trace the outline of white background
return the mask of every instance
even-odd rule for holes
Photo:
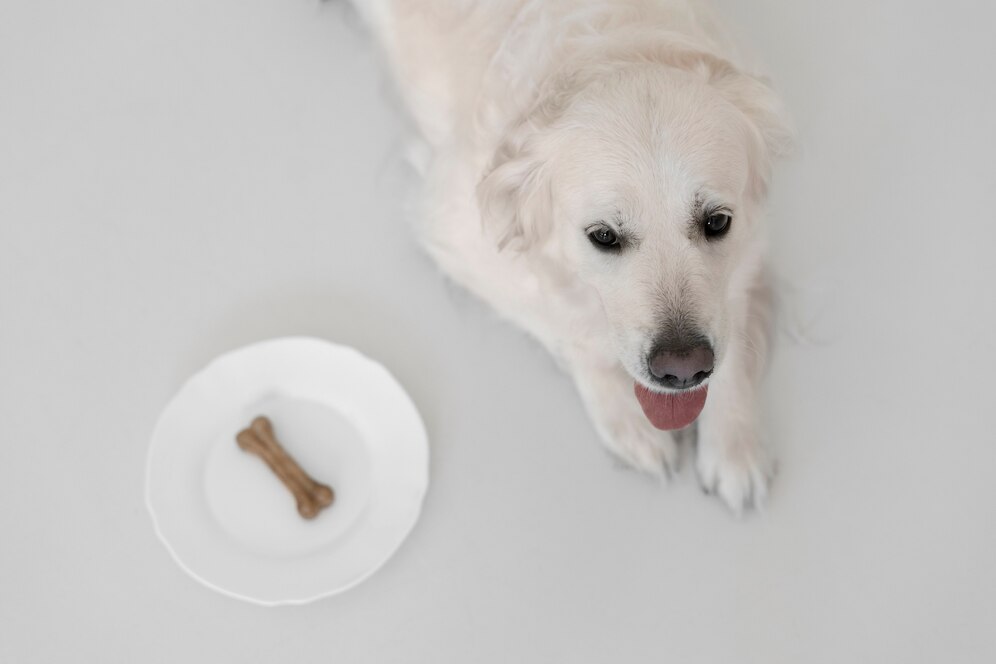
[[[759,52],[797,120],[801,148],[778,172],[770,216],[775,260],[789,310],[768,385],[768,427],[782,467],[767,513],[738,522],[699,491],[688,468],[669,489],[616,467],[599,446],[571,385],[537,345],[441,278],[417,247],[402,218],[410,178],[399,163],[405,128],[371,45],[340,8],[306,0],[6,1],[0,4],[0,631],[0,662],[720,662],[996,662],[996,436],[993,432],[996,216],[994,8],[983,2],[722,2],[743,40]],[[308,333],[354,346],[385,363],[413,395],[431,431],[432,481],[422,520],[396,557],[376,576],[348,593],[303,608],[264,609],[214,594],[183,575],[156,538],[142,500],[146,445],[157,414],[185,378],[219,353],[258,339]]]

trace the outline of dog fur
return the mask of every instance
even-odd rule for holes
[[[418,227],[426,248],[446,273],[542,342],[573,377],[597,431],[611,451],[639,470],[668,477],[679,459],[675,433],[653,428],[634,396],[634,381],[660,392],[648,372],[648,355],[660,337],[688,325],[710,341],[716,356],[706,404],[697,422],[697,471],[704,489],[718,494],[735,511],[762,504],[774,467],[758,431],[759,384],[769,344],[771,301],[765,279],[762,211],[773,160],[787,149],[790,138],[778,100],[764,80],[748,74],[712,12],[700,2],[664,0],[354,0],[380,43],[424,144],[418,166],[425,182]],[[732,214],[731,230],[719,240],[707,239],[701,231],[703,210],[721,209]],[[587,237],[592,228],[608,229],[626,241],[620,251],[602,251]]]

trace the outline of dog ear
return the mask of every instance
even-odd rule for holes
[[[552,226],[552,204],[547,161],[540,154],[541,131],[532,120],[527,119],[507,135],[494,154],[491,166],[477,186],[477,196],[481,217],[486,233],[495,239],[500,250],[510,246],[522,251],[543,238]]]
[[[495,238],[500,250],[509,247],[524,250],[542,240],[552,229],[554,211],[552,202],[551,163],[556,152],[555,124],[572,102],[579,90],[584,88],[594,72],[581,68],[558,72],[540,86],[544,93],[518,122],[504,132],[504,136],[494,154],[490,166],[477,186],[477,197],[484,230]]]
[[[543,162],[527,149],[516,152],[511,151],[508,146],[502,146],[496,153],[496,164],[478,185],[477,192],[482,221],[488,234],[496,239],[499,249],[514,247],[522,251],[542,239],[552,224],[552,209],[550,189]]]
[[[743,113],[749,125],[755,149],[752,166],[751,193],[757,200],[763,199],[767,192],[774,160],[789,154],[794,146],[794,132],[779,98],[771,87],[767,79],[743,73],[729,65],[713,69],[710,81],[727,99]]]

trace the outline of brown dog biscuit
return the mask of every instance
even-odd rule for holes
[[[263,442],[273,449],[278,450],[286,456],[290,473],[306,490],[320,508],[330,506],[334,499],[334,493],[330,487],[316,481],[311,477],[285,452],[274,434],[272,423],[265,417],[261,416],[254,419],[250,426],[250,430],[254,432]]]
[[[334,493],[331,488],[316,481],[308,475],[284,449],[275,436],[271,422],[265,417],[260,416],[254,419],[250,427],[239,432],[236,436],[236,440],[241,449],[259,456],[269,467],[294,496],[299,514],[306,519],[314,518],[334,501]]]

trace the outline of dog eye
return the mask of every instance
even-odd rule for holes
[[[603,249],[614,249],[620,247],[620,242],[618,237],[614,231],[606,227],[599,227],[587,234],[590,240],[596,247]]]
[[[732,222],[732,215],[724,211],[719,211],[710,214],[704,221],[704,232],[707,237],[719,237],[725,235],[728,231]]]

